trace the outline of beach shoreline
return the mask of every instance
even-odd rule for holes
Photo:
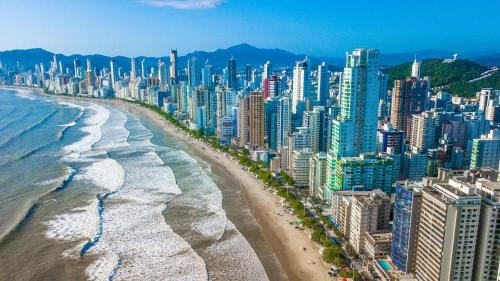
[[[328,280],[328,268],[323,262],[319,253],[319,247],[309,239],[310,230],[298,230],[286,221],[296,221],[297,218],[285,212],[281,206],[282,198],[266,189],[263,183],[248,172],[242,170],[236,159],[232,160],[219,151],[213,149],[202,142],[187,135],[155,112],[139,105],[115,99],[97,99],[81,97],[76,97],[76,99],[88,102],[105,104],[134,113],[137,113],[147,118],[160,128],[168,135],[184,143],[189,154],[206,162],[210,165],[213,173],[224,180],[230,186],[239,188],[240,194],[248,205],[250,211],[259,226],[261,234],[259,237],[264,237],[265,243],[272,251],[273,257],[268,257],[269,253],[263,253],[257,248],[263,241],[255,241],[254,230],[243,229],[238,221],[232,220],[238,229],[249,242],[256,252],[263,265],[270,280],[288,280],[292,281],[305,280]],[[53,97],[71,99],[75,99],[75,97],[65,96],[49,96]],[[286,277],[281,273],[272,271],[284,271]],[[36,88],[22,88],[36,91]],[[42,90],[38,89],[39,93],[43,94]],[[229,219],[232,213],[227,213]],[[277,258],[278,264],[273,264]]]

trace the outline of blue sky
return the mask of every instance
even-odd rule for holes
[[[180,55],[195,50],[213,50],[244,42],[260,47],[285,49],[297,53],[305,53],[311,50],[314,56],[343,56],[345,51],[358,47],[372,47],[388,53],[429,49],[441,49],[459,52],[473,52],[500,48],[500,0],[455,1],[447,0],[395,1],[381,0],[348,1],[344,0],[162,0],[0,0],[0,16],[3,26],[0,30],[0,50],[40,47],[51,51],[69,54],[74,53],[136,56],[141,55],[156,56],[168,54],[169,48],[178,48]]]

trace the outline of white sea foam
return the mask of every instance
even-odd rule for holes
[[[130,133],[125,127],[127,120],[127,116],[122,112],[118,110],[114,109],[110,109],[110,117],[107,121],[102,128],[103,134],[101,139],[97,144],[96,142],[95,148],[103,150],[108,150],[129,146],[127,140]]]
[[[77,108],[81,110],[82,111],[86,110],[84,106],[73,103],[68,102],[64,101],[59,101],[58,104],[71,108]]]
[[[97,248],[93,250],[92,254],[98,257],[95,261],[86,268],[85,271],[90,281],[95,281],[108,280],[110,275],[115,269],[119,263],[119,257],[114,253],[108,249],[105,250]]]
[[[58,240],[76,241],[90,238],[95,232],[97,227],[98,215],[96,211],[98,202],[97,199],[92,201],[89,205],[82,207],[75,208],[67,213],[57,215],[51,220],[43,223],[47,226],[46,238]]]
[[[171,169],[165,165],[155,152],[155,147],[148,141],[152,134],[148,131],[133,136],[130,147],[113,147],[113,152],[121,155],[119,160],[125,171],[126,179],[121,189],[107,198],[102,216],[103,232],[99,240],[88,254],[106,253],[101,256],[118,256],[121,263],[112,280],[208,280],[205,262],[198,256],[192,248],[167,225],[162,214],[165,207],[165,203],[181,193]],[[87,268],[87,273],[92,280],[106,279],[117,264],[117,259],[104,258],[103,260],[91,265]],[[104,147],[109,146],[103,136]],[[101,142],[95,147],[103,147]]]
[[[37,99],[32,95],[34,94],[33,91],[24,89],[15,89],[16,95],[16,96],[24,99],[35,100]]]
[[[65,157],[66,160],[75,160],[79,158],[82,153],[86,152],[91,150],[92,146],[100,140],[102,136],[102,127],[104,123],[108,120],[110,112],[105,107],[98,105],[93,104],[87,107],[96,113],[86,118],[84,122],[87,126],[80,129],[87,134],[78,141],[63,148],[70,154]]]
[[[122,166],[116,161],[110,158],[108,158],[95,162],[88,167],[82,169],[82,171],[74,178],[79,180],[84,179],[92,182],[96,185],[100,187],[104,188],[111,192],[118,190],[122,185],[125,177],[125,173]]]
[[[71,127],[76,125],[76,122],[71,122],[69,123],[60,125],[58,126],[65,127]]]

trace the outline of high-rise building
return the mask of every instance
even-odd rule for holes
[[[416,78],[418,78],[417,79],[421,77],[421,66],[422,62],[421,61],[417,61],[416,56],[415,57],[414,61],[412,65],[411,77]]]
[[[135,58],[131,58],[131,63],[130,80],[132,81],[136,80],[136,70],[137,72],[136,66],[136,62]]]
[[[329,82],[328,65],[324,62],[322,62],[318,67],[318,71],[317,75],[318,79],[317,84],[317,99],[319,102],[319,104],[324,106],[328,105],[330,87]]]
[[[74,76],[80,78],[82,77],[80,72],[81,70],[81,61],[78,59],[74,59],[73,64],[74,62]]]
[[[291,175],[294,180],[294,186],[299,187],[309,187],[310,183],[309,181],[310,179],[310,160],[312,156],[312,151],[308,148],[304,148],[300,149],[296,149],[292,151],[291,160]]]
[[[478,179],[475,184],[476,193],[482,197],[480,224],[476,249],[473,280],[500,280],[500,259],[499,257],[500,249],[500,183],[497,178],[496,181],[492,181],[485,179]]]
[[[410,77],[404,80],[395,80],[392,93],[391,112],[390,121],[394,128],[405,132],[409,134],[412,128],[412,114],[419,114],[425,110],[425,106],[429,89],[429,78],[420,79],[415,77]]]
[[[232,57],[228,60],[227,77],[227,87],[238,90],[238,85],[236,64],[236,60]]]
[[[420,181],[426,174],[428,166],[427,167],[428,161],[428,157],[426,153],[424,153],[418,149],[414,148],[413,147],[410,151],[406,151],[403,155],[401,172],[401,178],[406,180],[415,181]]]
[[[187,75],[188,87],[193,88],[199,85],[199,73],[197,65],[197,58],[195,57],[191,57],[187,62]]]
[[[206,61],[203,67],[202,72],[201,78],[202,80],[202,85],[207,89],[213,89],[214,85],[212,78],[212,66]]]
[[[87,59],[87,69],[85,74],[85,78],[87,86],[87,89],[89,89],[94,86],[94,76],[93,71],[91,67],[91,63],[89,59]]]
[[[379,67],[378,61],[379,51],[374,49],[357,49],[347,55],[346,66],[342,77],[341,106],[341,112],[332,123],[332,130],[331,147],[328,154],[328,169],[326,184],[329,191],[344,189],[352,189],[358,183],[348,178],[352,175],[345,173],[344,169],[350,169],[351,165],[360,169],[364,167],[372,167],[377,169],[368,169],[365,174],[357,175],[366,179],[374,171],[384,170],[388,168],[392,169],[392,162],[375,156],[365,157],[357,157],[364,153],[376,153],[378,114],[378,104],[380,92]],[[393,171],[389,171],[389,180],[383,184],[377,185],[369,181],[361,183],[367,188],[383,188],[389,195]],[[342,159],[347,156],[350,159]]]
[[[387,152],[388,148],[392,148],[395,154],[402,154],[404,150],[405,136],[404,132],[393,128],[389,122],[381,128],[377,130],[377,152]]]
[[[110,61],[111,80],[111,81],[113,89],[114,88],[115,82],[119,81],[118,80],[117,65],[117,60],[114,58],[113,57]]]
[[[432,281],[473,280],[474,262],[481,206],[481,197],[476,194],[463,192],[448,183],[440,183],[423,189],[422,201],[417,239],[417,252],[415,274],[418,281]]]
[[[264,96],[263,92],[255,91],[250,94],[249,99],[249,144],[254,148],[264,148],[265,143],[264,116]]]
[[[265,108],[265,120],[266,142],[269,149],[273,150],[277,150],[277,136],[278,132],[277,127],[277,106],[278,102],[274,99],[267,99],[264,104]]]
[[[145,67],[146,69],[145,65],[145,61],[144,57],[141,61],[141,78],[145,79],[146,78],[146,74],[145,70],[146,72]]]
[[[264,79],[268,79],[272,74],[272,63],[269,61],[267,61],[263,66],[262,79],[264,82]]]
[[[282,95],[282,86],[281,79],[279,76],[275,75],[271,75],[271,76],[263,80],[263,84],[264,94],[266,98],[276,98]]]
[[[244,146],[249,142],[249,113],[250,111],[249,106],[250,104],[248,95],[239,98],[238,123],[237,125],[238,129],[238,133],[239,145],[243,147]]]
[[[304,112],[302,126],[310,128],[311,132],[311,149],[313,153],[319,153],[320,138],[322,134],[322,129],[320,126],[321,116],[321,112],[320,108],[316,107],[311,111],[308,111]]]
[[[172,85],[175,84],[177,84],[178,80],[178,74],[177,55],[177,50],[173,49],[171,49],[170,54],[170,80]]]
[[[472,169],[476,168],[489,167],[495,169],[500,170],[500,130],[491,130],[488,135],[483,135],[481,138],[473,140],[472,147],[471,163],[470,166]]]
[[[311,157],[310,162],[309,180],[310,192],[311,195],[316,196],[322,199],[324,198],[324,186],[326,178],[327,164],[327,155],[323,151],[319,153],[315,154]]]
[[[167,72],[167,68],[165,62],[163,62],[161,58],[158,61],[158,76],[160,88],[161,91],[166,91],[168,87],[169,83],[169,77]],[[178,98],[174,95],[172,95],[173,100],[176,101],[177,99]]]
[[[326,184],[330,192],[341,190],[366,190],[379,189],[390,195],[393,181],[392,175],[393,173],[393,159],[385,155],[378,156],[373,154],[362,154],[358,157],[344,157],[339,160],[335,161],[335,166],[330,170],[330,162],[328,162],[328,167],[329,169],[327,173]]]
[[[435,137],[436,129],[436,121],[434,112],[427,111],[420,114],[414,114],[412,117],[412,122],[411,131],[409,134],[409,141],[410,147],[418,148],[422,153],[426,153],[428,149],[436,148],[436,135]]]
[[[277,135],[276,146],[278,150],[285,146],[288,146],[288,137],[291,132],[291,101],[288,96],[284,96],[279,98],[277,102]]]
[[[308,99],[313,102],[314,98],[311,97],[310,84],[310,78],[309,67],[308,63],[307,58],[303,61],[297,62],[294,68],[293,73],[292,96],[292,112],[297,114],[297,107],[299,102]]]
[[[379,94],[378,63],[379,51],[374,49],[357,49],[347,55],[347,62],[342,79],[341,104],[341,111],[337,119],[333,121],[332,136],[332,152],[336,158],[353,156],[357,156],[362,153],[371,152],[376,152],[376,138],[378,122],[378,106]]]
[[[379,190],[373,190],[367,195],[355,195],[352,197],[352,201],[350,221],[349,242],[358,253],[362,253],[364,249],[364,242],[365,232],[371,232],[384,230],[388,230],[389,226],[391,207],[391,202],[389,197],[383,192]]]
[[[417,242],[419,219],[419,214],[421,206],[422,192],[423,185],[412,182],[404,181],[402,182],[397,182],[395,188],[395,200],[393,208],[392,243],[390,256],[392,262],[398,270],[408,273],[414,273],[415,269]]]
[[[496,99],[500,96],[500,90],[496,90],[492,88],[487,88],[483,89],[478,93],[479,97],[479,111],[483,112],[487,112],[487,108],[490,103],[490,101],[492,101]]]

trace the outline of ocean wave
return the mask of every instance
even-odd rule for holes
[[[87,107],[96,113],[92,114],[83,121],[87,126],[79,129],[87,134],[78,141],[69,145],[65,146],[63,149],[69,154],[65,156],[65,160],[76,160],[81,157],[79,156],[83,153],[91,150],[93,145],[101,139],[102,135],[102,127],[104,123],[108,120],[110,112],[105,107],[98,105],[93,104]]]
[[[0,126],[0,131],[7,129],[12,125],[28,116],[29,114],[30,116],[30,112],[25,112],[25,113],[18,117],[19,118],[14,118]]]
[[[89,205],[72,209],[70,212],[57,215],[50,220],[43,223],[48,227],[45,235],[47,238],[55,240],[78,241],[84,239],[90,239],[96,231],[98,216],[95,210],[97,209],[98,201],[96,200],[92,200]]]
[[[123,184],[125,176],[124,168],[115,160],[110,158],[107,158],[93,163],[88,167],[84,168],[76,178],[80,180],[83,179],[91,182],[98,186],[107,190],[110,192],[114,192],[120,188]]]
[[[35,100],[37,100],[38,99],[33,96],[35,94],[32,90],[20,89],[10,89],[16,92],[16,96],[24,99]]]
[[[111,278],[115,280],[208,280],[205,263],[188,244],[179,236],[175,234],[165,221],[163,213],[166,207],[165,203],[182,193],[175,182],[175,177],[171,169],[165,165],[159,156],[155,152],[155,148],[149,141],[151,134],[141,134],[133,135],[127,139],[131,147],[113,147],[113,153],[120,156],[119,163],[124,169],[126,177],[122,187],[116,192],[105,198],[102,219],[103,230],[98,241],[85,254],[93,254],[105,252],[104,256],[119,256],[121,265],[109,258],[103,267],[107,270],[97,270],[101,273],[99,277],[92,277],[93,280]],[[95,275],[95,265],[90,265],[86,271]],[[111,264],[119,268],[110,273]],[[102,147],[100,142],[96,147]],[[107,147],[111,142],[103,145]],[[106,136],[102,139],[105,143]]]
[[[7,240],[9,236],[13,235],[13,233],[14,233],[20,229],[25,225],[26,225],[31,218],[34,214],[39,205],[36,201],[32,201],[36,203],[29,203],[30,207],[26,210],[23,216],[21,216],[19,220],[9,229],[1,235],[0,236],[0,247],[3,242]]]
[[[41,126],[46,122],[60,110],[58,109],[57,109],[42,117],[42,119],[27,128],[26,128],[19,132],[15,135],[11,137],[2,143],[0,144],[0,148],[10,143],[14,140],[20,137],[21,137],[28,132],[37,128]]]

